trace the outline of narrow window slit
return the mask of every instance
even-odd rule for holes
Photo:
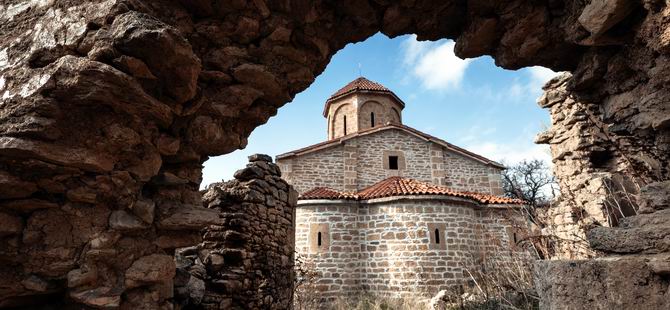
[[[343,131],[344,135],[347,135],[347,121],[346,116],[343,116],[343,129],[344,129]]]
[[[371,112],[371,117],[370,115],[371,123],[371,127],[374,127],[375,125],[375,117],[374,112]]]
[[[320,247],[322,244],[322,237],[321,232],[318,232],[317,237],[317,245]]]
[[[439,229],[436,228],[434,234],[435,232],[435,242],[436,244],[440,244],[440,238]]]

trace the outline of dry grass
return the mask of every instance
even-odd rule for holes
[[[293,304],[295,310],[303,310],[320,309],[320,293],[316,285],[318,274],[313,263],[307,260],[297,252],[295,254],[295,262],[294,266],[295,274],[295,279],[293,291]]]
[[[358,296],[346,297],[340,297],[325,307],[326,309],[333,310],[429,310],[430,308],[426,299],[417,297],[407,298],[396,298],[375,296],[368,294],[362,294]]]

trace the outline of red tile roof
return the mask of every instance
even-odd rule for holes
[[[300,195],[299,199],[331,199],[336,200],[357,199],[356,195],[352,193],[341,192],[325,187],[317,187],[304,193]]]
[[[349,94],[359,91],[369,91],[381,93],[385,93],[391,96],[399,102],[402,107],[405,106],[404,102],[394,93],[390,90],[384,86],[376,82],[371,81],[363,77],[359,77],[346,85],[337,91],[333,94],[326,100],[326,104],[323,113],[324,117],[327,115],[329,106],[331,101],[341,98]]]
[[[360,90],[374,91],[385,92],[392,92],[388,88],[378,83],[369,80],[363,77],[359,77],[346,85],[340,89],[330,96],[328,100],[330,100],[352,92]]]
[[[392,129],[401,130],[422,138],[422,139],[434,142],[443,146],[448,149],[481,162],[494,166],[501,169],[505,168],[503,165],[478,154],[469,151],[438,138],[405,125],[389,123],[383,126],[373,127],[366,129],[344,136],[319,143],[282,154],[276,156],[276,159],[280,159],[307,154],[318,150],[338,145],[348,140],[361,136]]]
[[[390,177],[366,188],[356,193],[344,193],[331,189],[322,187],[311,190],[299,196],[301,200],[314,199],[345,200],[364,200],[398,196],[423,195],[440,195],[470,199],[482,204],[525,204],[526,202],[522,200],[474,192],[466,192],[456,191],[449,188],[407,178],[399,177]]]

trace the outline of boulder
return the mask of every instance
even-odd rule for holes
[[[21,218],[17,216],[12,215],[5,213],[0,213],[0,237],[9,235],[13,235],[20,234],[23,229],[23,222]]]
[[[198,230],[204,228],[209,225],[220,223],[219,215],[217,211],[193,205],[180,205],[178,206],[173,206],[167,210],[162,210],[163,215],[158,224],[161,229],[172,230]],[[167,207],[161,207],[162,209]]]
[[[71,271],[67,273],[67,287],[72,288],[77,287],[93,283],[96,281],[98,275],[95,269],[91,270],[76,269]]]
[[[0,208],[10,209],[21,212],[31,212],[36,210],[43,209],[57,208],[59,205],[55,203],[43,200],[37,199],[22,199],[18,200],[11,200],[0,204]]]
[[[155,202],[148,200],[139,200],[134,203],[132,208],[132,212],[138,217],[148,224],[153,223],[154,220]]]
[[[35,183],[24,181],[12,175],[7,172],[0,170],[0,199],[7,199],[28,197],[33,193],[37,191],[37,187]]]
[[[70,147],[41,141],[10,137],[0,137],[0,155],[17,158],[29,158],[38,159],[52,163],[94,172],[108,172],[112,170],[114,165],[114,159],[103,154],[93,152],[87,149],[75,147]]]
[[[119,210],[111,213],[109,220],[109,224],[112,229],[121,230],[137,230],[144,229],[149,227],[146,223],[139,218],[125,211]]]
[[[249,162],[263,161],[264,162],[272,163],[273,161],[272,157],[268,155],[264,154],[260,154],[256,153],[258,154],[253,154],[249,156],[248,157]]]
[[[540,297],[540,309],[666,309],[668,300],[667,285],[667,280],[656,274],[649,266],[647,262],[662,259],[654,256],[645,257],[639,256],[626,258],[601,258],[589,260],[547,260],[535,262],[535,276],[536,290]]]
[[[157,254],[154,254],[145,256],[135,261],[125,273],[125,284],[127,288],[132,288],[144,285],[149,285],[171,280],[176,274],[175,268],[176,268],[174,260],[172,256]]]
[[[670,181],[664,181],[662,182],[657,182],[649,184],[641,188],[640,195],[640,206],[639,213],[650,213],[659,210],[663,209],[670,208]]]
[[[578,19],[579,23],[594,36],[600,36],[619,22],[621,21],[633,10],[635,2],[630,0],[591,0],[589,4],[584,9]]]
[[[125,54],[137,58],[147,65],[149,71],[160,80],[166,93],[179,103],[186,102],[195,96],[197,87],[197,81],[201,68],[200,61],[193,51],[187,39],[182,36],[178,30],[148,15],[133,11],[119,15],[115,18],[110,30],[114,47],[120,50]]]
[[[101,287],[93,289],[80,291],[70,291],[70,297],[75,301],[94,308],[101,309],[118,309],[121,303],[121,296],[113,293],[111,288],[107,287]]]
[[[234,173],[234,177],[239,180],[243,181],[247,181],[253,179],[262,179],[265,175],[264,171],[260,168],[252,165],[248,167],[238,170]]]

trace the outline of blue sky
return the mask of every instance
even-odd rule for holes
[[[348,45],[334,56],[326,69],[312,85],[279,110],[278,114],[262,126],[256,128],[249,138],[247,148],[229,154],[210,158],[204,165],[202,186],[218,181],[231,179],[234,172],[246,164],[248,154],[264,153],[272,156],[323,141],[327,139],[326,120],[321,114],[326,98],[359,75],[359,63],[362,75],[371,80],[380,83],[395,92],[407,104],[403,112],[403,124],[410,126],[495,160],[511,163],[534,158],[550,161],[548,147],[533,144],[533,138],[550,124],[548,112],[537,105],[536,100],[541,94],[541,86],[556,73],[544,68],[536,67],[512,71],[496,67],[492,58],[488,56],[463,60],[453,54],[454,41],[418,42],[413,34],[390,39],[380,33],[362,42]]]

